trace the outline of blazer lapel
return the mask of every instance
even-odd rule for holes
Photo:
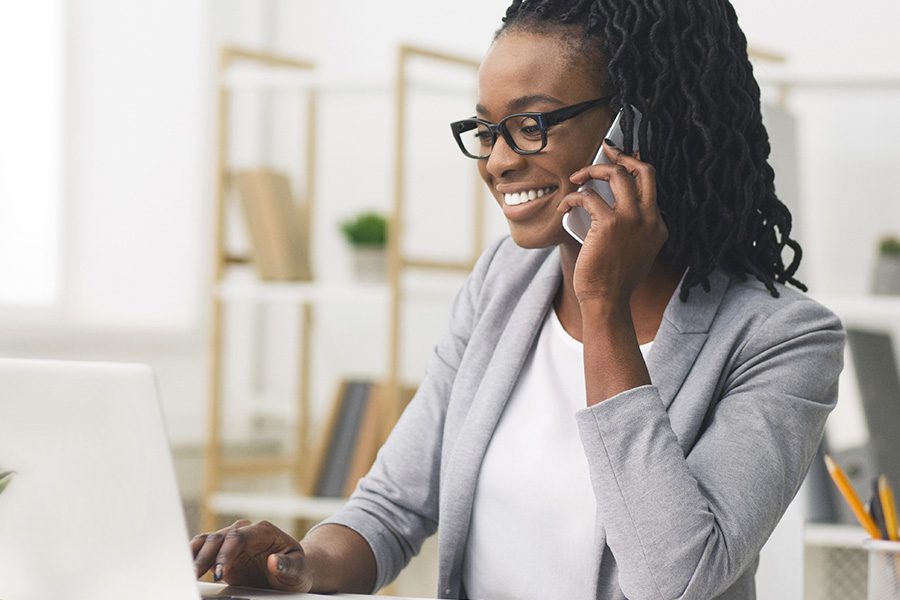
[[[647,366],[653,384],[657,387],[664,406],[667,410],[680,388],[703,346],[708,336],[708,332],[730,282],[728,275],[720,271],[715,271],[710,276],[710,289],[707,293],[701,288],[692,289],[688,302],[682,302],[679,298],[680,286],[668,303],[660,326],[647,359]]]
[[[442,493],[453,494],[442,498],[441,522],[453,524],[442,528],[439,542],[442,572],[460,576],[469,529],[475,489],[484,455],[498,422],[558,289],[561,279],[558,251],[549,254],[515,306],[493,352],[484,378],[478,388],[449,460]]]

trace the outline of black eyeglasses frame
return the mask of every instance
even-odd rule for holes
[[[487,128],[492,137],[490,147],[492,151],[498,136],[502,135],[508,146],[515,152],[521,155],[531,155],[539,153],[546,148],[548,141],[547,133],[549,128],[579,115],[591,108],[600,104],[609,103],[613,95],[603,97],[567,106],[547,112],[522,112],[508,115],[495,124],[477,117],[456,121],[450,124],[452,133],[459,147],[465,156],[478,160],[486,159],[491,155],[474,155],[467,150],[462,140],[461,135],[481,125]],[[508,119],[526,117],[534,119],[540,128],[541,134],[541,144],[539,148],[531,150],[524,150],[518,147],[506,126]]]

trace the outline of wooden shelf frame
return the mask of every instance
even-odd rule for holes
[[[475,204],[472,237],[473,241],[469,260],[443,262],[414,256],[405,252],[402,246],[405,212],[408,202],[405,181],[407,146],[406,139],[409,96],[411,89],[409,70],[410,63],[415,60],[425,60],[440,64],[471,68],[476,72],[480,64],[477,60],[448,53],[411,45],[402,45],[398,48],[396,70],[395,105],[396,121],[394,159],[394,198],[389,224],[388,251],[388,277],[391,293],[390,326],[391,335],[388,366],[389,411],[382,432],[382,440],[386,438],[394,423],[398,420],[404,406],[401,376],[402,353],[401,342],[403,333],[402,308],[405,297],[405,291],[402,284],[403,275],[409,269],[445,271],[469,273],[483,250],[485,226],[485,208],[481,202],[483,184],[473,168],[472,173],[472,197]]]
[[[257,457],[251,460],[226,460],[223,454],[223,403],[222,374],[224,358],[223,338],[224,300],[216,293],[212,293],[211,326],[210,388],[208,404],[208,428],[205,452],[203,498],[201,510],[201,527],[205,532],[216,529],[216,513],[212,501],[227,476],[253,473],[290,472],[296,493],[304,494],[312,484],[309,444],[310,398],[310,356],[313,309],[310,302],[303,302],[299,305],[301,336],[298,370],[296,445],[292,456]],[[229,162],[231,103],[232,90],[227,84],[227,72],[235,65],[243,63],[265,68],[287,69],[309,73],[315,69],[314,63],[272,53],[224,46],[219,54],[217,107],[218,119],[218,135],[216,160],[215,211],[214,284],[217,288],[229,265],[246,263],[246,258],[230,256],[226,247],[226,205],[232,177]],[[307,204],[309,222],[313,223],[315,200],[317,98],[315,87],[310,85],[299,88],[307,95],[305,172],[306,176],[305,200]]]

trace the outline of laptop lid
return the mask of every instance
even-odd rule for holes
[[[128,364],[104,364],[0,359],[0,474],[11,472],[0,484],[0,598],[7,600],[44,600],[51,598],[90,600],[136,597],[193,600],[199,598],[192,567],[185,524],[153,375],[148,367]]]

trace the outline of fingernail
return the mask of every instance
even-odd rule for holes
[[[607,146],[608,146],[615,149],[618,149],[618,146],[610,139],[605,137],[604,142]]]
[[[214,570],[214,582],[218,582],[222,579],[223,575],[223,566],[220,562],[220,564],[216,564]]]
[[[279,555],[276,568],[279,573],[284,573],[287,569],[287,560],[283,557]]]

